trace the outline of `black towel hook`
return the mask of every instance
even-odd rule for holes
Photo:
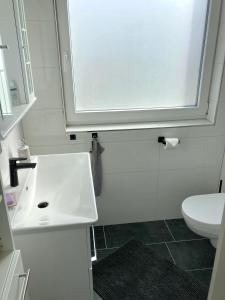
[[[95,139],[98,138],[98,133],[97,132],[93,132],[92,135],[93,140],[95,137]]]

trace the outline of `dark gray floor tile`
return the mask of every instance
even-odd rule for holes
[[[183,269],[187,269],[189,270],[194,269],[211,268],[213,265],[215,253],[215,250],[208,240],[197,240],[193,241],[173,242],[167,244],[175,261],[177,265]]]
[[[198,239],[202,238],[202,237],[196,234],[189,229],[186,224],[184,220],[185,219],[172,219],[170,220],[166,220],[166,222],[175,240],[185,240]]]
[[[170,254],[168,249],[165,243],[161,243],[163,244],[157,244],[147,245],[147,247],[148,247],[152,250],[157,253],[157,255],[161,256],[161,257],[170,261],[173,262],[173,261]]]
[[[104,235],[103,226],[96,226],[94,227],[95,239],[96,249],[102,249],[106,248]],[[93,243],[92,230],[90,230],[91,242],[91,247],[93,250]]]
[[[213,270],[198,270],[194,271],[189,271],[187,272],[191,275],[197,280],[201,283],[209,288],[211,279],[212,271]]]
[[[131,223],[127,224],[109,225],[104,227],[105,231],[107,247],[111,248],[112,247],[119,247],[131,239],[134,238],[141,241],[146,244],[148,244],[173,240],[173,239],[167,228],[164,221],[152,221],[154,222]]]
[[[111,249],[97,250],[97,261],[99,261],[104,258],[105,258],[109,255],[116,251],[118,248],[113,248]]]

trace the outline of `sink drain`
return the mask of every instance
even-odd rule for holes
[[[50,204],[47,202],[41,202],[37,205],[38,207],[39,208],[45,208]]]

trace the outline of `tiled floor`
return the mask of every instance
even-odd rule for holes
[[[190,231],[183,220],[184,219],[172,219],[174,220],[157,221],[138,223],[123,224],[117,225],[99,226],[95,227],[95,237],[98,260],[100,260],[113,252],[132,238],[138,239],[150,247],[163,257],[171,261],[194,277],[199,281],[209,287],[214,258],[215,254],[215,250],[207,239],[205,239],[197,235]]]

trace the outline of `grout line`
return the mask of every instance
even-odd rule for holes
[[[175,238],[170,229],[165,219],[164,218],[164,222],[169,232],[174,240],[175,242]]]
[[[201,238],[199,239],[184,240],[167,241],[158,242],[148,243],[143,244],[146,245],[153,245],[157,244],[172,243],[186,242],[193,241],[197,241],[206,240],[209,238]]]
[[[174,264],[176,265],[175,259],[174,258],[166,242],[165,244],[168,250]]]
[[[107,244],[105,232],[104,225],[101,227],[103,227],[103,231],[105,243],[105,247],[107,248]]]
[[[100,251],[108,250],[119,249],[121,247],[112,247],[108,248],[104,248],[96,249]]]
[[[198,239],[184,240],[179,240],[171,241],[167,241],[167,243],[173,243],[186,242],[197,241],[208,240],[208,238],[200,238]]]
[[[153,245],[156,245],[165,244],[165,241],[161,241],[163,242],[158,242],[148,243],[143,244],[147,246]]]
[[[201,271],[208,270],[212,270],[212,268],[201,268],[199,269],[188,269],[184,270],[187,272],[192,271]]]

